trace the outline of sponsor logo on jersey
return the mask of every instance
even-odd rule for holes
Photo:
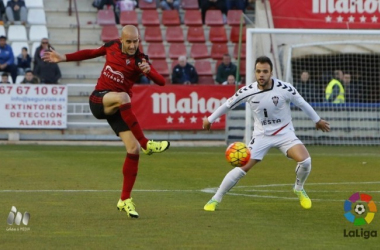
[[[117,71],[115,71],[108,65],[107,65],[104,70],[103,73],[104,76],[118,83],[123,83],[124,81],[124,76],[121,72]]]

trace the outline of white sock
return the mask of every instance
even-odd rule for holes
[[[311,159],[310,157],[305,160],[301,162],[298,162],[295,172],[296,172],[296,179],[295,186],[295,190],[300,191],[303,189],[303,186],[306,180],[310,173],[311,169]]]
[[[246,172],[240,168],[238,167],[236,167],[230,171],[225,177],[222,182],[216,193],[212,198],[214,200],[221,202],[222,199],[225,194],[233,187],[234,187],[239,180],[246,175]]]

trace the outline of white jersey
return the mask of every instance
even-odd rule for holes
[[[303,98],[291,84],[272,78],[272,88],[267,90],[259,90],[257,82],[241,88],[230,98],[225,103],[225,108],[233,109],[243,102],[247,102],[249,104],[253,114],[254,122],[254,128],[253,135],[269,135],[284,134],[290,130],[294,131],[291,114],[290,103],[294,104],[300,108],[316,123],[321,119],[314,110]],[[220,116],[224,111],[222,106],[219,110],[217,110],[209,117],[209,121],[213,122],[217,116]]]

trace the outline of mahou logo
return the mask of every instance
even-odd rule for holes
[[[334,14],[332,13],[347,14],[349,13],[354,14],[365,14],[365,13],[369,14],[380,13],[380,1],[376,0],[313,0],[312,7],[312,13],[325,13]]]

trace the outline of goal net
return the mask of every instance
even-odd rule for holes
[[[376,30],[323,30],[281,29],[247,29],[246,68],[246,83],[249,84],[255,81],[254,70],[254,62],[257,57],[263,55],[270,57],[274,65],[273,70],[274,77],[293,84],[306,101],[314,108],[321,117],[329,122],[331,127],[331,133],[324,133],[315,129],[315,125],[299,108],[292,106],[292,120],[298,137],[306,144],[343,145],[380,145],[380,43],[378,39],[380,31]],[[331,79],[337,79],[344,89],[344,97],[337,98],[328,87]],[[246,112],[246,128],[252,128],[251,111],[247,107]],[[245,140],[247,141],[251,138],[252,129],[245,129]]]

